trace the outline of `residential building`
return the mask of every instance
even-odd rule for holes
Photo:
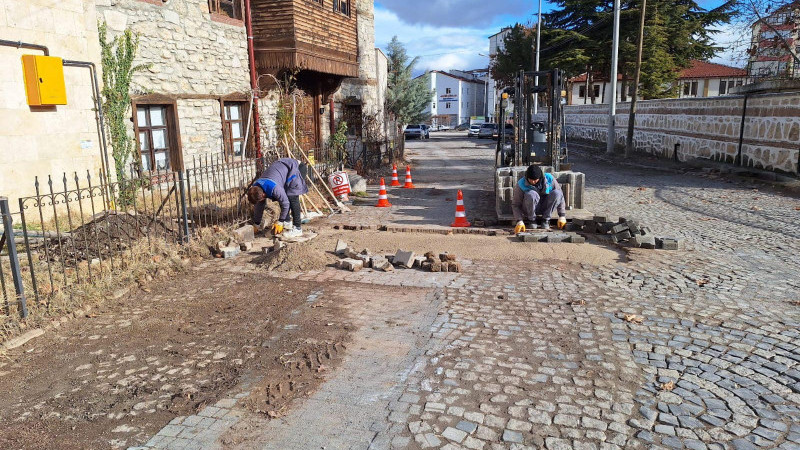
[[[748,67],[748,73],[753,79],[774,78],[800,78],[800,68],[789,50],[794,49],[795,56],[800,53],[800,1],[796,1],[776,10],[762,20],[757,20],[752,26],[752,42]]]
[[[501,51],[505,50],[505,39],[512,29],[509,27],[505,27],[499,32],[489,37],[489,56],[491,60]],[[496,114],[498,106],[499,92],[497,88],[496,80],[492,79],[490,73],[487,84],[489,112],[488,113],[488,117],[490,120],[494,118]]]
[[[699,60],[693,60],[688,68],[682,70],[677,81],[678,85],[677,98],[701,97],[713,97],[732,94],[731,89],[747,84],[748,80],[747,70]],[[599,103],[607,103],[611,85],[606,77],[595,73],[587,83],[587,73],[568,79],[568,95],[567,102],[571,105]],[[618,102],[630,101],[632,95],[633,81],[626,78],[618,74],[617,98]]]
[[[4,0],[0,10],[0,37],[6,45],[0,45],[0,145],[0,196],[8,196],[13,205],[20,196],[34,195],[34,177],[39,177],[43,190],[48,190],[47,175],[54,175],[54,188],[63,187],[62,177],[65,172],[71,181],[75,171],[85,176],[87,169],[96,177],[104,163],[104,149],[101,142],[93,97],[91,70],[85,67],[67,66],[63,68],[66,103],[48,106],[28,106],[21,55],[50,55],[68,60],[89,62],[99,67],[100,57],[96,12],[94,2],[85,0],[64,0],[57,2],[46,0]]]
[[[471,116],[483,116],[485,111],[486,79],[474,73],[463,71],[430,71],[423,75],[428,80],[430,88],[433,92],[430,102],[425,111],[432,116],[432,125],[445,125],[453,127],[469,121]]]

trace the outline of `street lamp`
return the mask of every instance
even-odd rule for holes
[[[540,68],[540,42],[541,36],[542,14],[542,0],[539,0],[538,11],[538,17],[536,38],[535,61],[535,66],[534,70],[538,72]],[[534,115],[538,114],[538,92],[534,94]],[[538,87],[539,78],[537,74],[535,77],[535,85]]]

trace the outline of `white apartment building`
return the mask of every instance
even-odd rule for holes
[[[510,27],[506,27],[499,32],[489,37],[489,54],[490,58],[494,58],[498,52],[505,49],[505,39],[512,29]],[[497,109],[499,94],[497,90],[496,81],[491,78],[491,73],[488,74],[488,100],[489,110],[487,120],[494,119]]]
[[[486,86],[487,80],[472,73],[463,71],[444,72],[440,71],[431,71],[422,76],[427,76],[433,94],[430,102],[427,106],[425,112],[430,114],[432,118],[432,126],[445,125],[454,127],[470,120],[474,116],[483,116],[485,112]]]

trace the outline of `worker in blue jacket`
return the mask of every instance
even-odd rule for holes
[[[300,195],[308,194],[308,188],[301,172],[299,162],[291,158],[283,158],[272,163],[252,185],[247,192],[248,201],[255,205],[253,219],[255,225],[260,226],[267,199],[278,202],[281,210],[278,221],[271,227],[274,234],[282,234],[286,237],[297,237],[302,235],[302,211],[300,203]],[[288,221],[291,212],[292,222]]]
[[[549,173],[543,173],[542,168],[536,165],[532,165],[527,168],[525,175],[515,186],[513,192],[512,207],[514,218],[516,222],[515,230],[517,234],[527,230],[527,221],[531,228],[537,228],[537,222],[545,231],[550,229],[550,220],[554,211],[558,210],[558,228],[562,229],[566,224],[566,206],[564,196],[559,184],[553,175]]]

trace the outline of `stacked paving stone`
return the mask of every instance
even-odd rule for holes
[[[585,238],[574,232],[563,232],[557,231],[555,232],[524,232],[517,235],[520,241],[525,242],[535,242],[558,243],[585,243]]]
[[[447,253],[440,253],[437,259],[432,251],[420,257],[411,251],[398,250],[394,255],[382,255],[372,254],[367,248],[358,253],[342,240],[338,240],[334,253],[341,258],[336,264],[336,268],[356,272],[364,268],[371,268],[379,271],[390,272],[397,268],[411,269],[415,268],[433,272],[461,272],[461,264],[456,261],[455,255]]]
[[[684,246],[683,239],[667,237],[656,237],[649,227],[645,226],[638,220],[621,217],[614,223],[608,216],[598,215],[591,220],[575,219],[567,226],[567,230],[572,231],[602,235],[606,236],[614,243],[623,243],[637,248],[673,250],[681,250]]]

